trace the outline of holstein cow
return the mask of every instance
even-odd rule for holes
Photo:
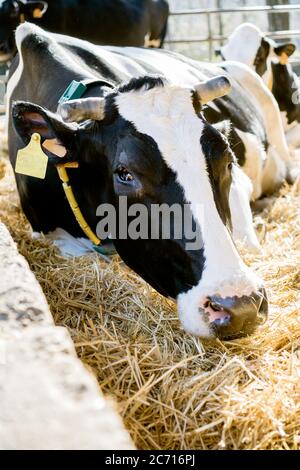
[[[83,1],[79,0],[34,1],[28,0],[0,0],[0,62],[5,62],[11,59],[15,51],[14,31],[19,24],[25,20],[35,22],[49,31],[71,35],[100,44],[107,44],[127,46],[136,46],[153,45],[161,48],[166,34],[169,11],[168,1],[164,0],[87,0]]]
[[[148,72],[162,74],[172,82],[179,82],[183,85],[194,86],[199,81],[227,72],[233,81],[233,89],[231,95],[216,99],[203,110],[206,118],[213,124],[220,123],[219,130],[224,130],[233,146],[240,165],[252,183],[253,189],[250,182],[241,175],[233,181],[231,196],[231,205],[241,204],[241,200],[255,200],[266,194],[272,194],[286,179],[290,180],[290,155],[286,142],[278,107],[273,96],[257,75],[247,67],[238,62],[229,61],[221,64],[222,69],[211,64],[198,62],[168,51],[154,51],[131,48],[121,49],[112,47],[107,49],[118,57],[118,74],[121,62],[131,72],[131,59],[143,69],[137,68],[135,74]],[[234,237],[238,239],[245,239],[249,249],[257,247],[258,243],[252,226],[249,205],[243,204],[243,209],[232,211]],[[64,38],[62,40],[65,47],[84,58],[85,62],[97,73],[101,65],[95,58],[96,47],[89,44]],[[102,60],[105,53],[104,49],[100,47],[98,53]],[[234,188],[239,193],[239,197],[233,198]],[[91,51],[90,57],[86,51]],[[110,54],[109,60],[113,60]]]
[[[114,240],[117,251],[126,263],[162,294],[177,299],[180,320],[185,330],[201,337],[234,337],[251,333],[260,320],[267,315],[267,300],[261,281],[244,265],[232,240],[228,227],[231,222],[229,203],[232,182],[242,174],[225,137],[204,119],[200,111],[203,105],[230,90],[229,80],[224,76],[197,80],[198,70],[182,66],[182,74],[195,82],[193,86],[176,84],[167,78],[148,76],[152,69],[150,61],[126,58],[126,50],[118,49],[114,52],[78,40],[50,35],[36,26],[26,23],[17,29],[16,40],[19,54],[14,61],[8,86],[9,126],[9,149],[11,162],[14,167],[17,151],[29,143],[32,133],[39,133],[45,146],[45,140],[52,142],[54,151],[48,151],[49,163],[45,181],[17,174],[16,179],[23,209],[35,231],[49,232],[57,227],[62,227],[74,236],[83,236],[66,201],[54,164],[72,161],[79,162],[79,169],[70,170],[70,177],[76,199],[90,226],[94,229],[97,223],[96,209],[102,203],[111,203],[119,213],[120,196],[127,196],[129,208],[138,201],[149,207],[154,204],[183,205],[188,203],[194,219],[201,231],[201,246],[196,250],[187,250],[185,234],[181,239],[144,239],[118,238]],[[59,98],[73,79],[80,81],[88,79],[97,79],[83,98],[59,105],[64,122],[56,111]],[[181,69],[180,59],[174,59],[174,75]]]
[[[296,45],[290,42],[278,43],[264,35],[254,24],[244,23],[237,28],[230,36],[227,43],[218,51],[224,60],[237,61],[241,62],[247,65],[259,75],[260,75],[273,94],[279,106],[282,116],[283,123],[287,141],[291,149],[300,146],[300,87],[299,80],[289,63],[289,57],[296,51]]]

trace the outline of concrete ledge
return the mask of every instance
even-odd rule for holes
[[[18,252],[6,228],[0,223],[0,449],[134,449],[132,442],[120,418],[109,401],[103,397],[95,379],[84,367],[76,355],[72,341],[66,329],[55,326],[45,299],[40,287],[24,258]]]

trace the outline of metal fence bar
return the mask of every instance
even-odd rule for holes
[[[229,38],[225,36],[210,36],[205,37],[200,37],[186,38],[170,39],[166,42],[170,44],[183,43],[194,43],[201,42],[201,43],[210,41],[209,40],[209,39],[214,42],[223,41],[227,40]],[[300,30],[287,30],[289,31],[285,31],[271,32],[265,33],[265,35],[273,38],[277,38],[296,37],[300,36]]]
[[[201,9],[187,10],[179,10],[171,12],[170,16],[200,15],[206,15],[208,27],[208,35],[205,37],[181,38],[171,39],[167,38],[165,42],[167,44],[178,44],[183,43],[187,44],[192,43],[208,43],[208,52],[210,60],[213,60],[214,48],[214,43],[225,41],[229,38],[220,35],[214,37],[212,29],[211,15],[216,14],[222,15],[228,13],[252,13],[259,12],[270,13],[283,13],[300,12],[300,4],[295,5],[261,6],[253,6],[234,8]],[[278,39],[288,37],[300,37],[300,30],[289,31],[266,32],[265,35]]]
[[[210,58],[211,57],[213,53],[213,42],[212,37],[213,39],[213,34],[211,20],[211,16],[208,12],[207,16],[207,20],[208,34],[209,54]]]
[[[265,35],[270,37],[277,38],[284,38],[294,36],[300,36],[300,30],[288,30],[284,31],[270,32],[265,33]]]
[[[171,16],[178,16],[200,14],[207,14],[230,13],[249,13],[258,12],[274,13],[290,13],[294,11],[300,11],[300,3],[295,5],[277,6],[257,6],[241,7],[237,7],[217,9],[204,9],[182,10],[175,10],[170,13]]]

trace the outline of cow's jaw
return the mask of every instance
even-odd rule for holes
[[[140,133],[148,135],[154,139],[166,163],[176,174],[177,180],[183,189],[186,200],[190,202],[193,216],[201,228],[204,247],[205,264],[199,284],[178,296],[179,317],[186,331],[202,337],[212,337],[213,333],[210,327],[205,310],[208,296],[235,297],[249,296],[256,291],[259,285],[259,281],[243,263],[219,214],[215,202],[204,155],[200,141],[206,124],[195,114],[190,90],[169,85],[148,90],[131,91],[119,94],[116,98],[116,103],[121,116],[132,123]]]

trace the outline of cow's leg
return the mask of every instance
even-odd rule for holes
[[[232,226],[232,233],[234,240],[242,242],[249,251],[256,252],[260,252],[261,248],[253,225],[253,220],[250,205],[250,201],[253,190],[252,183],[248,177],[238,166],[234,166],[232,174],[232,181],[229,198]]]

